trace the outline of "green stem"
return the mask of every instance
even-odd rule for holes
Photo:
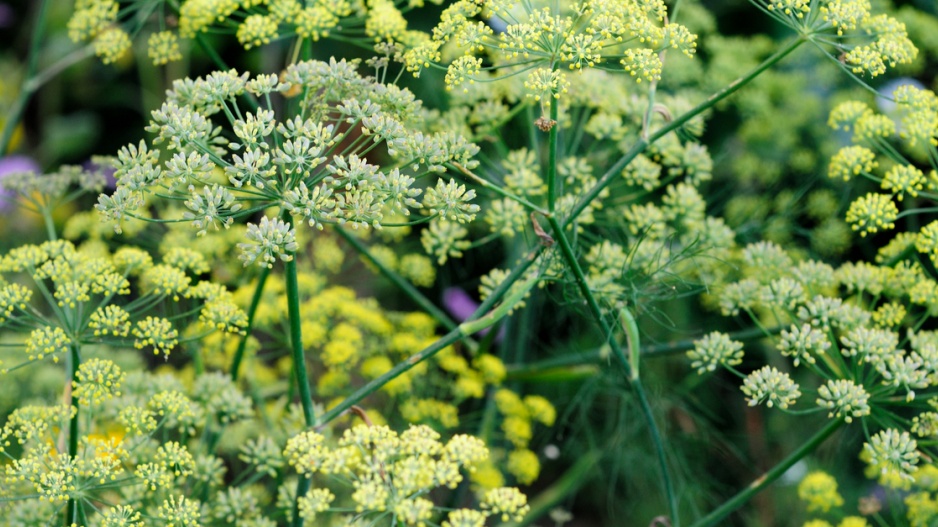
[[[40,71],[25,84],[23,88],[32,93],[33,93],[67,68],[81,61],[94,56],[94,47],[90,44],[83,47],[76,49]]]
[[[203,33],[198,33],[195,38],[197,43],[220,71],[227,71],[232,69],[224,60],[221,56],[207,41]],[[252,110],[256,110],[260,107],[257,98],[252,94],[246,92],[244,98]]]
[[[326,424],[369,395],[441,350],[465,337],[490,326],[506,315],[509,307],[514,304],[513,300],[528,290],[516,291],[491,313],[487,312],[530,267],[534,262],[541,249],[539,248],[522,261],[465,322],[419,352],[411,356],[387,372],[358,389],[337,405],[323,414],[320,419],[320,426]],[[533,285],[534,281],[527,285]]]
[[[663,490],[668,504],[670,518],[674,527],[679,527],[680,523],[678,515],[677,502],[670,475],[661,435],[642,384],[626,355],[612,335],[612,331],[604,319],[602,311],[590,290],[583,272],[557,218],[551,215],[548,219],[567,265],[573,271],[578,288],[586,301],[593,317],[599,326],[604,339],[608,342],[624,371],[628,381],[638,399],[642,413],[648,427],[655,450],[661,474]]]
[[[71,413],[69,422],[68,443],[68,454],[71,460],[75,460],[77,456],[79,437],[79,404],[78,399],[75,393],[74,386],[78,381],[78,371],[80,364],[79,344],[73,342],[69,347],[69,357],[68,364],[70,372],[68,383],[70,384],[70,404],[74,409]],[[65,527],[69,527],[75,522],[77,509],[78,504],[74,498],[70,496],[67,502],[66,509]]]
[[[636,321],[627,307],[623,307],[620,311],[619,320],[625,334],[629,352],[628,357],[631,369],[631,379],[636,382],[639,378],[640,362],[641,355],[640,348],[640,335]]]
[[[41,43],[47,15],[51,1],[47,0],[41,1],[32,34],[24,78],[27,79],[10,111],[7,115],[0,138],[0,156],[6,155],[9,149],[9,145],[14,131],[21,118],[29,99],[38,87],[31,82],[37,70]]]
[[[482,187],[493,192],[518,203],[530,210],[543,214],[546,212],[536,205],[524,198],[516,195],[503,188],[488,181],[479,176],[457,163],[451,163],[449,166],[458,171]]]
[[[700,520],[691,527],[707,527],[719,524],[726,516],[740,507],[762,490],[777,479],[796,463],[815,449],[844,423],[838,419],[829,421],[827,425],[797,449],[767,472],[755,480],[748,486],[722,505]]]
[[[309,490],[311,486],[311,478],[304,476],[299,479],[297,484],[296,497],[293,508],[292,515],[292,520],[291,527],[303,527],[304,523],[305,523],[299,512],[299,499],[304,496]]]
[[[335,230],[357,251],[379,270],[383,276],[389,280],[422,309],[429,314],[448,330],[456,329],[457,325],[446,313],[441,310],[401,276],[374,257],[365,245],[357,238],[349,233],[346,229],[336,226]]]
[[[290,330],[290,341],[293,364],[305,422],[307,426],[311,427],[315,425],[316,421],[302,340],[298,281],[297,276],[296,257],[285,264],[285,277],[288,308],[288,315]]]
[[[296,254],[285,266],[285,276],[288,307],[288,316],[290,328],[290,339],[295,377],[299,392],[305,422],[308,427],[314,426],[316,422],[302,341],[299,293],[297,274]],[[306,494],[310,486],[310,480],[306,477],[301,477],[297,485],[296,498],[293,509],[293,527],[302,527],[303,521],[299,514],[299,499]],[[292,223],[291,217],[287,217],[287,222]]]
[[[320,420],[320,426],[325,424],[339,416],[345,411],[372,393],[378,390],[386,384],[403,374],[424,360],[434,355],[441,350],[460,340],[464,335],[460,329],[456,328],[445,335],[426,348],[413,355],[384,374],[363,386],[350,395],[338,405],[324,413]]]
[[[508,378],[528,376],[567,366],[575,366],[591,364],[604,359],[608,353],[608,348],[601,347],[591,351],[574,354],[568,354],[531,363],[520,363],[507,366]],[[693,349],[696,341],[701,337],[695,338],[642,346],[639,352],[642,358],[653,358],[667,356]],[[767,329],[757,328],[752,328],[728,334],[731,339],[742,341],[755,340],[778,334],[789,326],[775,326]]]
[[[219,70],[224,71],[231,69],[224,60],[212,46],[207,41],[204,34],[198,33],[195,38],[197,43]]]
[[[551,97],[549,112],[552,125],[549,132],[548,141],[548,155],[547,178],[548,187],[547,192],[548,209],[551,214],[554,214],[557,195],[557,161],[558,139],[558,127],[557,123],[559,103],[557,97]]]
[[[247,313],[247,326],[245,329],[245,334],[241,340],[235,353],[232,362],[230,373],[233,381],[237,381],[241,364],[245,353],[248,340],[251,334],[256,313],[263,295],[263,291],[268,277],[270,273],[270,269],[265,266],[258,277],[258,282],[255,288]]]
[[[630,162],[648,146],[667,134],[682,126],[687,122],[701,113],[713,107],[721,101],[734,93],[798,48],[807,41],[805,36],[799,36],[791,41],[761,63],[750,72],[709,97],[704,101],[652,134],[646,139],[639,139],[626,154],[614,163],[576,205],[564,221],[564,227],[573,222],[582,212],[620,173]]]
[[[202,376],[205,372],[205,367],[203,357],[201,351],[201,347],[197,345],[194,348],[192,354],[193,365],[196,378]]]
[[[49,241],[53,241],[57,240],[57,235],[54,223],[52,216],[52,211],[48,207],[42,206],[40,212],[43,219],[47,237]]]

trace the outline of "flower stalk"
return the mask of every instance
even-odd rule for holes
[[[288,308],[288,315],[290,330],[290,343],[294,370],[305,422],[307,426],[314,426],[316,422],[315,412],[313,405],[309,379],[302,341],[301,319],[299,301],[299,294],[296,261],[294,258],[285,263],[285,279]]]
[[[587,206],[614,180],[619,176],[621,172],[629,163],[649,146],[662,137],[679,128],[698,115],[708,110],[740,89],[793,52],[806,42],[807,38],[802,35],[790,41],[748,73],[712,95],[702,102],[687,112],[673,120],[645,138],[639,139],[630,150],[615,162],[600,178],[597,182],[577,203],[564,221],[564,227],[575,221]]]
[[[263,291],[268,277],[270,273],[270,268],[263,266],[258,277],[258,281],[253,294],[251,300],[247,313],[247,324],[244,335],[241,339],[234,355],[230,369],[230,374],[233,381],[237,381],[240,371],[240,367],[244,357],[248,340],[251,334],[256,313],[263,295]]]
[[[839,418],[830,421],[812,437],[767,472],[755,480],[748,486],[722,505],[692,525],[692,527],[708,527],[719,524],[725,517],[740,507],[765,488],[776,480],[796,463],[814,450],[839,428],[845,422]]]
[[[491,312],[488,311],[508,292],[510,287],[527,272],[543,248],[539,248],[527,256],[485,300],[467,320],[432,344],[395,366],[390,370],[359,388],[336,406],[321,415],[318,426],[323,426],[339,416],[366,397],[406,372],[421,362],[431,357],[446,347],[496,323],[509,312],[510,307],[514,307],[513,298],[521,299],[528,290],[516,291]],[[533,286],[537,280],[533,280],[527,287]]]
[[[576,283],[605,339],[612,347],[613,353],[618,360],[628,382],[634,391],[639,402],[642,413],[648,427],[658,460],[659,468],[661,472],[663,490],[667,501],[672,525],[676,527],[680,525],[677,509],[677,502],[672,483],[660,431],[655,421],[653,413],[642,384],[625,353],[613,337],[612,332],[605,320],[597,301],[590,290],[583,272],[577,260],[570,243],[567,239],[559,222],[555,216],[549,216],[548,219],[567,265],[574,274]]]
[[[79,439],[79,403],[77,395],[74,388],[74,384],[78,382],[78,370],[80,366],[80,351],[78,343],[74,342],[69,345],[69,351],[68,364],[69,374],[66,382],[69,386],[71,411],[70,414],[68,438],[68,455],[73,461],[77,455]],[[76,515],[80,504],[70,495],[66,505],[66,514],[64,526],[69,527],[75,523]]]

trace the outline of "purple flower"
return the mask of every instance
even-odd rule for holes
[[[443,295],[443,304],[447,309],[457,320],[461,322],[466,320],[475,313],[479,306],[479,303],[472,299],[467,292],[460,288],[455,287],[451,287],[444,290]],[[501,327],[495,339],[496,342],[500,342],[504,335],[504,327]],[[484,335],[488,333],[490,328],[486,328],[478,332],[479,335]]]
[[[0,158],[0,179],[5,175],[14,172],[34,172],[38,173],[40,169],[39,165],[32,159],[26,156],[20,155],[12,155]]]
[[[32,159],[26,156],[20,155],[13,155],[0,158],[0,184],[7,174],[26,172],[33,172],[38,173],[40,169],[39,165]],[[0,211],[7,211],[11,207],[14,193],[5,189],[0,185]]]
[[[6,3],[0,3],[0,28],[5,28],[12,27],[14,23],[16,18],[12,8]]]
[[[468,319],[475,311],[479,305],[461,288],[451,287],[444,290],[443,297],[443,302],[449,312],[460,321]]]
[[[100,163],[95,161],[95,157],[83,162],[82,166],[83,170],[90,172],[97,172],[104,176],[105,180],[104,186],[108,189],[115,189],[117,182],[115,175],[116,169],[109,165]]]

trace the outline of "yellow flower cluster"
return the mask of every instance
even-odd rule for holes
[[[872,78],[884,74],[887,67],[895,67],[900,64],[910,64],[919,52],[909,38],[904,24],[898,20],[885,14],[872,14],[870,0],[830,0],[815,2],[804,0],[754,0],[776,19],[808,37],[834,46],[842,57],[847,69],[855,74],[869,74]],[[832,30],[835,35],[829,35]]]
[[[867,144],[870,148],[859,144],[842,148],[831,160],[828,173],[831,177],[849,180],[858,174],[877,182],[885,193],[869,193],[856,199],[849,208],[846,217],[852,228],[863,236],[894,228],[896,219],[906,214],[898,209],[906,197],[933,200],[938,196],[938,173],[934,168],[927,174],[912,161],[900,157],[882,176],[873,171],[878,167],[877,154],[895,161],[899,155],[892,143],[896,135],[897,124],[891,118],[876,112],[867,105],[858,101],[848,101],[838,105],[831,111],[828,124],[835,129],[853,130],[853,142]],[[934,143],[935,125],[938,121],[938,100],[932,91],[905,85],[895,90],[901,141],[911,152]],[[917,233],[900,233],[896,239],[898,248],[901,240],[912,239],[916,249],[934,260],[938,254],[935,250],[936,227],[929,223]]]
[[[498,69],[511,74],[532,70],[525,83],[526,95],[540,102],[561,97],[566,91],[568,83],[563,73],[557,71],[558,65],[577,71],[600,67],[612,57],[618,58],[624,69],[639,80],[657,81],[661,76],[661,63],[658,53],[667,48],[676,48],[691,57],[695,52],[696,38],[682,25],[666,22],[664,2],[589,0],[577,3],[566,2],[554,7],[544,7],[539,3],[514,6],[504,2],[489,0],[485,1],[459,0],[445,9],[429,40],[419,39],[404,52],[403,59],[406,68],[416,76],[432,63],[440,62],[442,49],[450,47],[462,55],[449,62],[446,79],[447,89],[461,87],[464,93],[470,92],[464,84],[478,81],[489,82],[493,79],[481,72],[482,57],[487,57]],[[486,13],[493,13],[494,26],[503,26],[498,33],[475,17]],[[558,56],[561,64],[553,63]]]
[[[149,32],[147,44],[149,57],[156,66],[183,59],[179,39],[192,39],[219,26],[235,27],[234,35],[245,50],[268,44],[282,35],[309,38],[316,41],[336,32],[365,44],[369,42],[392,42],[417,38],[412,32],[407,30],[407,21],[401,10],[402,2],[387,0],[372,0],[359,2],[318,0],[309,2],[293,0],[182,0],[178,6],[178,19],[160,20],[159,31]],[[68,23],[69,36],[75,43],[93,39],[96,53],[106,65],[120,59],[131,46],[130,33],[136,33],[139,18],[155,18],[149,10],[133,4],[123,6],[116,0],[79,0]],[[423,6],[423,0],[409,0],[409,7]],[[166,30],[167,26],[179,29]]]
[[[82,363],[77,372],[77,379],[73,383],[73,394],[82,406],[94,406],[121,394],[120,389],[124,379],[124,374],[118,366],[109,360],[93,358]]]
[[[798,497],[807,503],[807,509],[809,512],[816,511],[827,512],[834,508],[843,505],[843,499],[837,491],[837,483],[835,479],[827,473],[820,471],[815,471],[808,474],[798,485]]]
[[[474,466],[488,458],[488,450],[480,439],[464,435],[455,436],[445,443],[440,442],[440,435],[427,426],[413,426],[399,434],[384,426],[359,425],[347,430],[334,446],[330,446],[325,436],[313,431],[306,431],[288,440],[284,453],[287,462],[301,474],[325,473],[334,479],[351,481],[354,490],[351,495],[353,506],[359,514],[372,515],[392,511],[408,526],[425,526],[434,513],[435,505],[424,496],[437,487],[455,488],[463,479],[463,471],[474,471]],[[489,491],[482,497],[480,510],[464,509],[450,513],[449,524],[464,517],[485,518],[490,515],[499,515],[506,521],[510,518],[520,521],[529,509],[525,496],[514,488],[497,488]],[[310,522],[319,514],[329,511],[336,497],[329,489],[315,488],[300,498],[301,516]]]

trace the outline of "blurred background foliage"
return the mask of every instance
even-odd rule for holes
[[[850,140],[827,127],[827,115],[838,102],[858,98],[888,114],[889,104],[850,78],[819,53],[802,50],[722,104],[708,118],[701,140],[713,157],[713,179],[701,186],[708,201],[708,214],[721,217],[737,232],[739,245],[769,239],[788,250],[835,265],[849,259],[874,257],[876,236],[861,240],[842,219],[849,203],[868,189],[827,178],[828,159]],[[560,411],[555,427],[538,430],[531,444],[547,457],[540,480],[546,485],[581,460],[583,452],[602,451],[602,461],[591,467],[580,491],[560,504],[573,518],[558,511],[538,525],[638,525],[630,519],[661,515],[657,467],[633,397],[601,350],[590,349],[595,340],[590,322],[547,307],[543,298],[536,297],[510,322],[509,335],[502,343],[517,360],[545,361],[543,368],[509,367],[509,381],[550,397]],[[663,427],[682,508],[697,517],[723,501],[801,443],[805,435],[800,419],[745,405],[733,376],[694,376],[684,355],[691,340],[716,329],[733,333],[749,326],[722,317],[691,283],[646,309],[639,321],[647,353],[641,374]],[[53,77],[32,97],[9,154],[28,158],[47,171],[64,164],[87,164],[93,155],[109,154],[144,137],[144,125],[174,79],[199,76],[216,69],[216,63],[195,43],[182,41],[184,60],[155,68],[146,57],[145,38],[135,39],[134,54],[108,66],[87,57]],[[671,52],[667,57],[659,91],[678,92],[696,100],[729,84],[771,53],[791,32],[759,13],[745,0],[681,0],[669,4],[673,17],[699,36],[697,59]],[[815,462],[834,472],[848,505],[871,492],[875,483],[864,478],[857,453],[861,432],[852,429],[828,442],[813,456],[728,520],[728,525],[767,526],[800,525],[804,518],[793,485]],[[931,0],[873,1],[874,9],[892,14],[904,22],[920,51],[918,60],[873,81],[873,89],[888,93],[898,78],[907,78],[938,91],[938,4]],[[19,93],[36,2],[20,1],[0,5],[0,122]],[[241,71],[280,73],[290,50],[286,40],[246,51],[228,34],[209,35],[205,38],[227,64]],[[0,388],[0,416],[27,400],[54,395],[62,379],[45,365],[5,380]],[[446,288],[476,289],[474,278],[511,257],[511,246],[498,251],[468,251],[458,276],[445,266],[428,296],[441,303]],[[72,12],[72,2],[53,2],[40,69],[77,50],[64,28]],[[37,219],[11,212],[0,217],[0,249],[42,239]],[[365,271],[358,259],[346,259],[334,280],[383,299],[391,286],[357,279]],[[417,79],[402,79],[429,107],[446,108],[441,74],[428,73]],[[313,43],[313,57],[355,56],[358,50],[339,47],[335,40]],[[407,15],[412,26],[431,28],[443,6],[430,6]],[[748,341],[744,373],[767,361],[758,352],[760,340]],[[584,352],[600,358],[584,365],[567,366],[564,359]],[[399,296],[388,302],[388,309],[415,309]],[[61,212],[60,222],[89,202]],[[528,349],[513,349],[522,341]]]

